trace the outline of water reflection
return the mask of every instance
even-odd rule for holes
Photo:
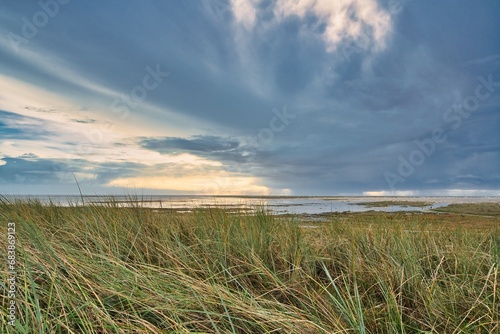
[[[446,206],[457,201],[457,197],[452,198],[446,197],[420,197],[375,198],[371,197],[253,197],[193,196],[87,196],[29,196],[39,200],[44,203],[51,203],[63,206],[87,204],[94,204],[103,205],[111,203],[116,206],[123,207],[131,207],[136,206],[161,209],[173,209],[188,212],[196,208],[221,208],[252,211],[259,206],[265,206],[272,214],[316,214],[334,212],[351,212],[380,211],[390,212],[409,211],[423,212],[435,208]],[[413,202],[417,201],[426,202],[431,204],[424,207],[400,205],[390,205],[391,201],[403,202],[408,201]],[[378,206],[366,205],[372,202],[379,202],[382,201],[387,202],[389,206]],[[498,201],[498,197],[487,200]]]

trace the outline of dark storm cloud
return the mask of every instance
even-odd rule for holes
[[[95,119],[91,119],[88,118],[84,119],[73,119],[71,120],[77,123],[88,124],[93,124],[97,122]]]
[[[205,153],[227,151],[232,150],[238,147],[239,145],[238,141],[214,136],[196,136],[188,139],[175,137],[151,138],[145,138],[140,141],[140,145],[145,148],[157,151],[161,153],[176,153],[189,151]]]
[[[224,163],[229,171],[237,171],[250,172],[250,166],[245,166],[245,164],[255,163],[259,148],[256,144],[253,145],[241,142],[235,139],[216,136],[206,136],[200,135],[187,138],[173,137],[147,138],[143,138],[139,140],[139,145],[144,148],[164,154],[172,154],[189,153],[212,160],[218,161]]]

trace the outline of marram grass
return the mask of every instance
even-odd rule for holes
[[[42,204],[34,200],[9,202],[4,199],[0,201],[0,220],[4,237],[8,220],[16,223],[17,258],[16,326],[8,325],[7,281],[2,279],[3,292],[0,301],[0,333],[383,333],[500,333],[500,291],[499,287],[500,241],[499,229],[435,228],[429,231],[425,216],[359,216],[318,224],[316,228],[302,228],[297,218],[276,218],[259,209],[256,215],[231,214],[219,209],[201,210],[186,214],[140,208],[120,208],[118,204],[62,207]],[[1,238],[0,244],[1,254],[6,254],[7,238]],[[4,264],[1,277],[7,277],[7,268]]]

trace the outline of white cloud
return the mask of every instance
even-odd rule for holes
[[[341,42],[356,42],[356,46],[365,49],[373,49],[378,50],[384,48],[386,39],[392,29],[392,21],[389,12],[380,7],[376,0],[294,0],[276,0],[274,8],[274,16],[281,21],[291,16],[297,16],[302,19],[309,15],[315,15],[320,21],[315,28],[324,24],[326,28],[320,33],[328,51],[335,51],[339,46]],[[257,8],[259,1],[255,0],[232,0],[233,13],[237,21],[248,30],[256,27]],[[304,27],[303,33],[314,33],[312,28]]]
[[[140,115],[131,114],[127,119],[121,120],[102,106],[102,110],[82,110],[78,105],[62,96],[20,80],[0,74],[0,109],[19,115],[21,117],[1,120],[10,128],[21,130],[27,133],[34,130],[43,130],[45,145],[40,145],[40,138],[35,136],[31,139],[22,139],[18,138],[0,142],[0,149],[3,155],[13,157],[20,156],[28,152],[36,152],[41,158],[58,159],[78,159],[83,158],[90,162],[98,163],[127,161],[151,165],[158,163],[175,162],[194,164],[210,164],[201,158],[185,155],[168,157],[152,151],[140,148],[132,139],[135,137],[168,133],[174,135],[184,135],[184,129],[167,128],[161,124],[148,125],[152,122],[140,120]]]
[[[254,27],[256,19],[256,8],[258,4],[259,0],[232,0],[232,10],[234,15],[238,22],[242,23],[246,29],[251,29]]]

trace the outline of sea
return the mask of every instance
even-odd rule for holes
[[[35,195],[33,196],[17,196],[13,197],[3,196],[9,201],[16,199],[35,199],[45,204],[50,203],[61,206],[71,206],[92,204],[97,205],[104,205],[113,202],[116,206],[127,207],[141,207],[157,209],[172,209],[182,212],[187,212],[200,208],[222,208],[235,211],[246,210],[251,211],[257,208],[264,208],[272,214],[317,214],[333,212],[358,212],[375,211],[396,212],[400,211],[411,212],[427,212],[433,209],[457,203],[500,203],[500,196],[471,196],[413,197],[361,196],[357,197],[351,196],[233,196],[181,195],[101,196],[77,196],[57,195],[45,196]],[[412,206],[411,202],[426,202],[426,206]],[[387,202],[385,206],[373,205],[377,202]],[[389,202],[398,202],[399,205],[393,205]],[[411,205],[406,205],[400,202],[407,202]]]

